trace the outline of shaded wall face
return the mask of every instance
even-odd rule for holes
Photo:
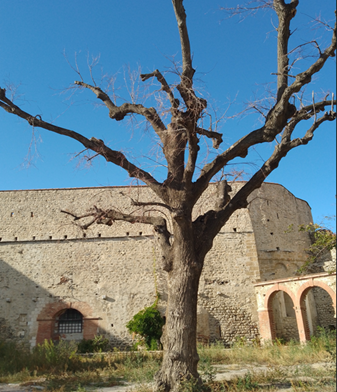
[[[309,293],[310,294],[311,292],[315,300],[316,305],[317,319],[317,326],[327,329],[332,328],[336,328],[336,319],[334,313],[333,303],[331,297],[326,291],[319,287],[314,287]]]
[[[151,243],[148,239],[122,241],[106,240],[95,240],[95,244],[85,241],[52,242],[0,244],[0,271],[2,279],[1,286],[0,313],[14,336],[22,335],[23,340],[29,340],[33,346],[38,330],[37,318],[46,305],[60,302],[65,303],[81,303],[88,304],[94,311],[93,317],[99,318],[97,333],[107,334],[114,345],[120,346],[130,344],[131,339],[125,327],[126,323],[141,309],[152,304],[155,299],[155,279],[153,269],[153,253]],[[6,303],[6,298],[10,298],[10,303]],[[160,284],[161,280],[157,278]]]
[[[38,306],[39,303],[37,298],[41,298],[40,303],[42,306],[50,300],[49,292],[24,274],[20,273],[16,268],[2,259],[8,258],[3,255],[4,246],[0,246],[0,338],[14,340],[12,341],[24,342],[28,345],[33,343],[35,336],[32,332],[32,328],[36,327],[36,319],[39,311]],[[17,254],[22,249],[16,249]],[[14,259],[15,254],[11,255]],[[15,252],[13,248],[11,252]]]

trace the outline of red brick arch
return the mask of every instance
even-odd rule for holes
[[[98,318],[93,317],[93,312],[91,306],[84,302],[54,302],[46,305],[42,310],[37,318],[38,325],[38,329],[36,341],[36,344],[42,344],[45,340],[49,340],[53,339],[54,335],[53,329],[54,331],[55,321],[56,317],[64,310],[69,309],[75,309],[81,313],[83,317],[83,339],[92,339],[97,334],[98,324]]]
[[[333,306],[335,310],[335,315],[336,313],[336,293],[325,283],[318,280],[310,280],[302,285],[298,290],[297,293],[296,298],[298,302],[298,306],[301,306],[301,304],[309,290],[314,287],[319,287],[326,291],[330,296],[331,297],[333,302]]]
[[[295,307],[296,305],[296,297],[294,293],[288,288],[285,286],[281,284],[276,284],[270,288],[267,292],[265,298],[265,309],[267,309],[271,310],[271,301],[273,297],[277,292],[282,291],[286,292],[290,297],[292,300],[294,304]]]

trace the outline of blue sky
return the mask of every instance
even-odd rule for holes
[[[72,68],[77,63],[85,81],[91,82],[87,62],[99,57],[98,65],[93,69],[94,79],[105,87],[109,76],[114,78],[115,93],[121,97],[118,102],[123,102],[131,88],[129,72],[150,72],[157,68],[163,72],[172,70],[173,62],[180,63],[179,38],[171,2],[167,0],[101,0],[97,1],[81,0],[2,0],[0,4],[0,86],[11,85],[16,88],[15,103],[31,114],[41,114],[43,119],[79,132],[102,139],[115,149],[121,149],[134,161],[160,178],[164,174],[158,158],[158,145],[150,130],[146,130],[143,123],[117,123],[109,119],[106,111],[89,91],[67,89],[79,77]],[[226,112],[226,119],[220,123],[220,130],[224,135],[223,150],[238,138],[260,126],[258,115],[249,115],[228,119],[244,109],[247,102],[268,96],[266,90],[275,88],[276,56],[276,17],[270,12],[263,12],[241,21],[237,18],[227,19],[220,7],[235,7],[240,0],[185,0],[198,89],[199,93],[209,100],[210,113],[213,120]],[[129,185],[131,180],[120,169],[107,164],[101,159],[94,159],[90,168],[74,156],[82,150],[78,143],[36,128],[32,139],[32,129],[22,120],[0,110],[0,190],[118,185]],[[335,215],[336,141],[335,123],[327,123],[320,128],[310,145],[293,150],[267,180],[282,184],[298,197],[307,200],[312,208],[315,221],[320,222],[325,215]],[[296,29],[290,45],[295,46],[315,38],[323,47],[329,45],[330,33],[318,27],[312,20],[318,15],[332,23],[335,4],[331,1],[302,0],[292,29]],[[326,91],[335,91],[335,61],[331,60],[308,88],[307,97],[315,90],[318,99]],[[244,161],[237,162],[230,169],[245,170],[247,176],[256,170],[274,149],[272,144],[255,149]],[[150,86],[148,90],[137,82],[134,87],[139,90],[139,100],[158,87]],[[313,59],[309,57],[295,64],[298,71],[305,69]],[[167,77],[172,84],[177,80],[173,72],[168,72]],[[146,104],[155,105],[154,96],[147,97]],[[308,56],[316,52],[309,45],[306,49]],[[208,157],[205,147],[203,157]]]

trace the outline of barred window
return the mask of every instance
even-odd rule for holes
[[[59,316],[58,325],[58,333],[61,334],[65,334],[80,333],[82,332],[83,322],[83,317],[81,313],[74,309],[67,309],[64,313]]]

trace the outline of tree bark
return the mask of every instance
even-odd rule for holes
[[[181,380],[193,378],[199,380],[199,375],[197,369],[199,358],[196,345],[197,333],[197,306],[199,282],[203,264],[196,254],[191,221],[186,222],[173,223],[174,229],[174,242],[172,252],[173,261],[171,270],[168,274],[168,300],[166,312],[166,323],[162,337],[162,341],[164,348],[164,356],[161,368],[156,377],[157,390],[164,391],[171,391],[175,392],[179,390]]]

